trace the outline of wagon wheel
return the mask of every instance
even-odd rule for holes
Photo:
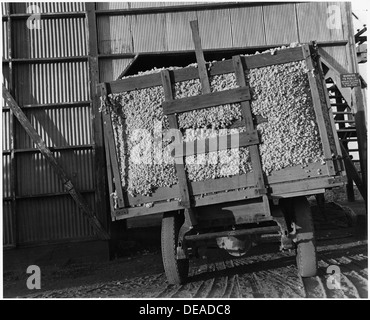
[[[317,261],[315,241],[314,228],[313,222],[312,215],[309,204],[305,197],[298,197],[294,199],[294,210],[295,220],[297,232],[296,236],[297,244],[297,249],[296,254],[298,271],[301,277],[311,277],[316,275],[317,271]]]
[[[180,260],[176,259],[178,236],[180,228],[183,222],[183,216],[176,212],[170,212],[163,215],[162,221],[161,240],[162,258],[165,271],[168,282],[172,284],[180,284],[185,282],[187,278],[188,274],[189,264],[189,259],[182,259]]]

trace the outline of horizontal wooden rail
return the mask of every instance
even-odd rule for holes
[[[259,144],[260,142],[257,131],[255,130],[251,132],[242,132],[237,134],[233,134],[229,135],[219,136],[212,138],[201,139],[176,145],[175,148],[175,157],[177,158],[181,157],[207,153],[212,152],[234,148],[244,147],[252,145]],[[225,141],[224,142],[220,144],[221,141]]]
[[[250,97],[249,87],[241,87],[239,88],[222,91],[204,94],[197,96],[190,97],[171,101],[164,101],[162,104],[163,109],[163,113],[166,115],[177,113],[181,113],[189,111],[203,109],[225,104],[238,103],[243,101],[250,100],[251,96]]]

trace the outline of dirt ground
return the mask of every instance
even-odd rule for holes
[[[234,258],[219,249],[210,248],[205,251],[206,258],[190,260],[189,282],[183,285],[170,285],[166,280],[161,259],[160,248],[153,248],[149,251],[143,251],[130,257],[123,257],[109,262],[97,264],[83,264],[42,268],[41,290],[30,291],[26,287],[27,276],[16,271],[4,273],[4,297],[51,298],[368,298],[368,257],[366,220],[361,220],[364,216],[356,217],[351,209],[332,203],[326,204],[324,209],[319,209],[314,203],[312,208],[315,224],[317,244],[319,271],[316,277],[302,279],[297,272],[294,252],[278,252],[279,241],[273,238],[267,242],[255,247],[244,257]],[[327,285],[333,278],[328,271],[328,266],[338,266],[340,270],[340,283],[333,286]],[[364,205],[361,209],[364,214]]]

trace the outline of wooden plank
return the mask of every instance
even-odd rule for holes
[[[25,115],[16,102],[5,87],[3,85],[3,96],[6,101],[24,129],[39,149],[49,163],[51,165],[62,181],[66,190],[68,191],[79,207],[84,214],[88,219],[95,230],[100,237],[105,240],[109,239],[109,236],[93,212],[89,205],[80,193],[76,189],[64,170],[53,155],[51,151],[47,148],[45,143],[37,132],[33,127]]]
[[[249,172],[247,173],[230,177],[226,177],[201,181],[191,182],[192,195],[196,196],[204,194],[224,191],[245,188],[252,188],[254,193],[255,186],[254,181],[254,172]],[[267,178],[268,183],[271,184],[281,183],[320,177],[327,176],[327,170],[326,165],[319,163],[313,163],[302,168],[302,166],[297,166],[283,169],[278,171],[274,171]],[[178,184],[171,187],[159,188],[150,196],[146,196],[138,195],[134,197],[132,196],[128,196],[128,202],[130,206],[139,205],[145,203],[149,203],[171,199],[179,198],[179,193]]]
[[[332,158],[332,153],[328,136],[326,125],[324,121],[324,117],[322,107],[322,102],[320,98],[317,79],[316,80],[317,72],[313,73],[309,71],[308,76],[312,98],[314,106],[316,121],[318,125],[321,140],[323,148],[324,156],[327,160]],[[314,70],[314,67],[309,46],[310,45],[304,45],[301,49],[303,53],[306,63],[308,70]],[[330,162],[328,162],[328,169],[330,175],[335,175],[336,173],[332,164],[330,166]]]
[[[104,130],[105,130],[104,135],[106,138],[107,143],[106,147],[109,151],[110,158],[113,174],[118,205],[120,207],[125,207],[125,203],[124,198],[121,181],[121,176],[117,156],[117,152],[115,144],[115,140],[111,116],[110,112],[103,112],[103,116]],[[102,87],[103,93],[106,96],[106,87]]]
[[[100,221],[107,230],[108,227],[108,221],[106,212],[108,208],[106,200],[107,199],[106,180],[105,158],[103,145],[104,143],[103,130],[101,118],[101,114],[99,111],[100,101],[97,86],[99,82],[99,74],[97,38],[95,7],[95,3],[86,3],[86,19],[88,35],[88,50],[89,54],[88,58],[89,70],[89,83],[91,104],[92,116],[92,139],[94,146],[93,150],[94,164],[94,184],[96,189],[95,200],[95,209]]]
[[[242,56],[241,58],[245,64],[251,69],[286,63],[304,60],[301,47],[298,47],[279,51],[276,51],[274,55],[267,53],[250,56]],[[110,93],[119,93],[133,90],[137,90],[162,85],[160,72],[159,73],[151,74],[142,76],[138,76],[110,82],[107,83],[107,87]],[[171,75],[174,82],[188,81],[189,80],[196,79],[200,76],[196,67],[189,67],[171,71]],[[234,69],[232,60],[224,60],[226,61],[215,62],[211,67],[209,71],[209,76],[213,76],[228,73],[233,73]]]
[[[104,132],[105,151],[106,155],[106,165],[108,184],[109,198],[110,206],[111,210],[110,210],[112,221],[114,217],[113,211],[115,207],[115,204],[113,198],[114,189],[113,187],[114,179],[111,162],[110,151],[109,146],[108,135]]]
[[[175,146],[175,158],[189,156],[197,154],[201,154],[235,148],[245,147],[261,143],[258,135],[257,130],[255,130],[251,132],[241,132],[241,133],[222,136],[219,136],[212,138],[201,139],[189,142],[184,142]],[[224,142],[220,145],[220,140]]]
[[[186,208],[191,208],[191,202],[188,181],[185,170],[184,161],[181,163],[176,162],[176,172],[178,179],[179,188],[181,201],[181,205]],[[166,101],[170,101],[174,99],[174,95],[173,94],[171,81],[169,71],[165,70],[161,72],[161,74],[164,91]],[[177,118],[174,114],[168,115],[169,124],[170,128],[174,129],[179,130],[178,121],[177,123]]]
[[[254,174],[255,182],[255,187],[259,190],[265,189],[265,184],[264,180],[261,160],[258,145],[253,145],[249,147],[251,159],[252,166]],[[236,79],[239,86],[246,86],[245,72],[242,60],[240,56],[234,56],[232,60],[235,71]],[[245,101],[241,103],[242,113],[246,128],[247,132],[254,129],[253,119],[250,102],[249,101]],[[261,196],[265,205],[266,213],[270,214],[270,208],[268,199],[266,194]]]
[[[319,177],[317,178],[312,178],[304,180],[290,182],[278,183],[271,185],[272,189],[271,197],[277,197],[281,198],[294,196],[295,194],[306,195],[311,195],[313,191],[317,192],[319,190],[345,185],[345,178],[339,179],[336,181],[327,177]],[[150,207],[141,206],[132,208],[124,208],[115,210],[115,219],[117,220],[146,215],[178,210],[182,209],[183,207],[178,201],[174,200],[169,202],[159,202]],[[195,199],[193,205],[196,207],[206,206],[206,205],[245,200],[246,198],[246,190],[236,190],[231,192],[223,192],[216,194],[212,194],[199,199]],[[266,214],[266,206],[263,202],[263,213]]]
[[[162,104],[164,114],[167,115],[175,113],[180,113],[189,111],[202,109],[225,104],[237,103],[251,99],[250,97],[249,87],[243,86],[238,88],[210,93],[171,101],[164,101]]]
[[[192,36],[195,48],[196,60],[197,60],[199,76],[202,88],[202,92],[203,94],[212,92],[211,91],[210,84],[208,74],[206,63],[205,61],[201,43],[201,39],[199,33],[199,29],[198,22],[199,21],[195,20],[190,22],[190,24],[192,32]]]

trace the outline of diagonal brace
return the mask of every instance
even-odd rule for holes
[[[5,103],[8,104],[14,115],[15,115],[22,126],[52,167],[62,181],[65,188],[72,197],[92,225],[95,230],[100,237],[105,240],[109,239],[109,235],[104,229],[101,224],[84,198],[76,189],[63,168],[54,156],[41,137],[34,128],[17,103],[6,88],[3,85],[3,98],[5,99]]]

